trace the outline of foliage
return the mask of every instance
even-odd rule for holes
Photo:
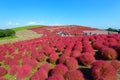
[[[118,32],[118,30],[114,28],[110,28],[106,29],[107,31]]]
[[[25,30],[27,29],[40,27],[43,25],[30,25],[28,26],[24,26],[13,28],[11,29],[14,30],[16,33],[16,31]]]
[[[11,29],[6,29],[4,30],[0,30],[0,37],[4,37],[13,36],[17,33]]]
[[[94,79],[95,80],[117,80],[117,75],[116,77],[117,74],[115,69],[111,64],[107,62],[102,60],[99,60],[95,62],[92,64],[91,72]]]

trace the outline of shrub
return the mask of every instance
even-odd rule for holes
[[[36,58],[38,61],[44,61],[46,59],[46,55],[44,53],[40,53],[39,55],[39,52]],[[34,54],[33,53],[33,55],[34,55]]]
[[[78,68],[78,63],[76,59],[72,57],[68,57],[67,59],[66,57],[65,64],[68,68],[70,70],[74,70]]]
[[[117,80],[117,74],[115,69],[111,64],[107,62],[102,60],[99,60],[97,61],[92,64],[91,73],[93,77],[94,80]]]
[[[7,70],[3,67],[0,67],[0,77],[1,77],[7,74]]]
[[[40,67],[40,69],[43,69],[48,73],[51,68],[50,64],[47,62],[45,63],[43,63]]]
[[[111,64],[113,65],[113,66],[117,71],[120,70],[120,61],[116,60],[112,60]]]
[[[82,52],[82,43],[80,42],[76,42],[76,45],[74,46],[74,50],[79,50],[77,51]]]
[[[28,66],[29,64],[32,69],[37,67],[38,63],[36,60],[37,59],[32,59],[28,56],[24,56],[23,60],[22,61],[22,65],[26,65],[27,64]]]
[[[80,62],[84,65],[87,66],[91,64],[95,61],[95,58],[92,53],[91,55],[89,52],[84,52],[86,53],[81,54],[79,57]]]
[[[54,53],[51,53],[49,57],[49,61],[52,63],[55,63],[59,57],[58,54],[53,52]]]
[[[101,54],[103,57],[104,58],[110,60],[116,59],[118,56],[117,52],[115,50],[111,48],[103,48],[101,52]]]
[[[38,62],[34,59],[31,59],[28,63],[32,69],[36,68],[38,66]]]
[[[10,75],[15,75],[16,74],[19,67],[16,65],[12,65],[11,67],[10,65],[9,72]]]
[[[1,78],[0,79],[1,80],[7,80],[9,79]]]
[[[10,64],[9,62],[10,67],[12,65],[19,65],[19,61],[15,59],[11,59]]]
[[[28,65],[24,65],[18,69],[17,74],[18,75],[16,75],[18,80],[21,80],[26,78],[27,77],[31,74],[31,67]]]
[[[55,74],[51,76],[46,80],[64,80],[64,77],[61,75],[57,75]]]
[[[35,72],[33,76],[32,76],[30,80],[45,80],[49,77],[48,76],[47,72],[43,69],[40,69],[36,72]]]
[[[113,48],[115,48],[119,55],[120,55],[120,44],[118,44]]]
[[[76,58],[80,56],[81,54],[79,50],[74,50],[73,52],[72,50],[71,57],[75,57]]]
[[[62,64],[57,64],[59,65],[56,65],[53,69],[51,73],[52,75],[55,74],[60,75],[64,75],[68,70],[66,66]]]
[[[65,75],[65,80],[85,80],[82,73],[80,72],[82,71],[76,70],[69,70],[71,71],[67,71]]]
[[[0,30],[0,37],[3,37],[14,36],[16,32],[11,29],[6,29],[4,30]]]
[[[68,48],[64,50],[63,54],[67,55],[68,56],[72,55],[71,54],[71,49]]]
[[[117,42],[115,38],[109,38],[108,43],[109,41],[109,46],[112,47],[116,46],[117,44]]]
[[[59,58],[59,63],[64,63],[66,59],[67,57],[68,59],[68,56],[64,54],[62,54]]]

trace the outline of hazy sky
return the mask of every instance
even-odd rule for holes
[[[38,24],[55,25],[68,25],[72,24],[88,26],[100,28],[104,28],[102,29],[109,27],[116,28],[120,28],[120,0],[0,0],[0,28],[9,28],[24,25]]]

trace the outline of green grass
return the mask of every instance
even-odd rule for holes
[[[17,38],[17,36],[9,36],[7,37],[0,37],[0,40],[6,40],[10,39]]]
[[[13,28],[12,29],[12,30],[16,31],[25,30],[27,29],[40,27],[43,25],[27,25],[29,26],[24,26]]]

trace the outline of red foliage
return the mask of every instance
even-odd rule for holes
[[[25,56],[22,61],[23,66],[24,65],[28,64],[32,69],[37,67],[38,63],[35,59],[31,59],[29,56]]]
[[[96,41],[95,43],[94,41],[92,45],[94,46],[92,47],[98,50],[103,46],[103,43],[100,41]]]
[[[116,59],[118,56],[117,52],[113,49],[111,48],[107,48],[105,47],[104,49],[104,46],[101,52],[101,55],[106,59],[111,60]]]
[[[1,77],[7,74],[7,70],[3,67],[0,67],[0,77]]]
[[[74,50],[73,52],[72,50],[71,57],[75,57],[76,58],[80,56],[81,54],[79,50]]]
[[[34,59],[31,59],[28,63],[31,67],[33,69],[37,67],[38,66],[38,62]]]
[[[112,64],[114,68],[118,71],[120,70],[120,61],[116,60],[112,60],[111,64]]]
[[[74,50],[76,50],[80,52],[82,52],[82,43],[79,41],[77,41],[74,47]]]
[[[9,74],[11,75],[15,75],[16,74],[19,67],[16,65],[11,65],[9,69]]]
[[[66,57],[65,64],[68,68],[70,70],[74,70],[78,68],[78,63],[76,59],[72,57],[68,57],[67,59]]]
[[[82,71],[76,70],[69,70],[71,71],[67,71],[65,75],[65,80],[85,80],[82,73],[80,72]]]
[[[43,63],[40,67],[40,69],[43,69],[48,73],[51,68],[50,64],[47,62],[45,63]]]
[[[7,80],[9,79],[1,78],[0,79],[1,80]]]
[[[59,58],[59,63],[65,63],[66,58],[68,58],[68,56],[64,54],[62,54]]]
[[[9,65],[13,59],[10,57],[6,57],[4,60],[4,64],[7,65]]]
[[[10,64],[9,62],[10,67],[12,65],[19,65],[19,61],[15,59],[11,59]]]
[[[87,66],[91,64],[95,61],[95,57],[91,54],[88,52],[84,52],[86,53],[82,53],[79,57],[80,62],[84,65]]]
[[[57,53],[53,52],[54,53],[51,53],[49,57],[49,61],[52,63],[56,62],[59,57]]]
[[[39,69],[38,71],[34,73],[34,74],[31,78],[31,80],[45,80],[49,77],[48,76],[47,72],[43,69]]]
[[[53,69],[51,73],[53,75],[54,74],[61,75],[65,76],[64,75],[68,70],[66,66],[62,64],[57,64],[59,65],[56,65]]]
[[[120,56],[120,43],[118,44],[114,47]]]
[[[19,68],[16,75],[18,80],[20,80],[24,79],[30,75],[31,73],[31,67],[28,65],[23,65],[23,66]]]
[[[32,51],[32,56],[30,56],[34,59],[38,60],[40,63],[40,61],[44,61],[46,59],[46,55],[43,53],[39,53],[35,50]]]
[[[117,80],[117,74],[115,69],[111,64],[107,62],[102,60],[97,60],[99,61],[94,62],[91,69],[92,77],[93,75],[94,80]]]
[[[71,49],[68,48],[64,50],[63,54],[67,55],[68,56],[72,55],[71,54]]]
[[[18,54],[14,54],[14,59],[19,60],[22,58],[22,53],[20,51]]]
[[[40,53],[40,55],[39,53],[36,59],[39,61],[43,61],[47,58],[46,57],[44,53]]]
[[[64,80],[64,77],[61,75],[57,75],[55,74],[51,76],[46,80]]]
[[[117,40],[114,38],[109,38],[108,40],[110,48],[111,47],[113,47],[117,45]]]

